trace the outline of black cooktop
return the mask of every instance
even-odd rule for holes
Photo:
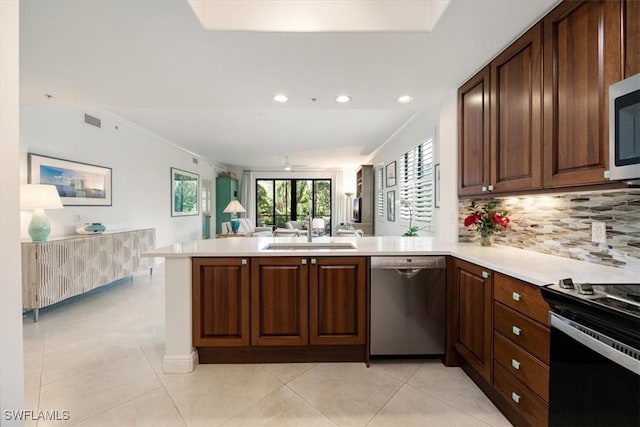
[[[587,295],[578,292],[584,285],[568,289],[555,284],[541,288],[542,297],[549,303],[551,311],[584,325],[627,344],[636,349],[640,349],[640,303],[635,299],[640,293],[640,284],[592,284],[593,294]]]

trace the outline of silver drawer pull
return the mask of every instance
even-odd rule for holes
[[[516,403],[520,403],[520,400],[521,396],[514,392],[512,392],[511,396],[512,400]]]
[[[243,265],[247,265],[248,261],[247,259],[242,259],[241,264]]]
[[[520,336],[521,330],[521,329],[516,326],[512,326],[512,333],[517,336]]]
[[[511,363],[512,367],[518,370],[520,369],[521,362],[518,361],[514,359],[512,359]]]
[[[489,278],[489,273],[485,271],[483,271],[481,275],[483,279],[485,279]]]
[[[316,264],[316,258],[312,258],[311,260],[311,264]]]
[[[301,262],[301,264],[306,265],[307,263],[307,259],[302,259]]]
[[[482,192],[487,192],[488,189],[487,186],[482,186],[481,189]]]
[[[515,301],[520,301],[521,297],[520,293],[514,292],[512,294],[512,299]]]

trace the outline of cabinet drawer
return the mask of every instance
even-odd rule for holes
[[[498,302],[494,302],[494,329],[545,363],[549,364],[549,345],[550,337],[548,328],[513,310]]]
[[[494,333],[494,360],[502,366],[507,371],[538,394],[543,400],[548,402],[549,386],[549,367],[499,333]]]
[[[539,288],[508,276],[496,273],[494,277],[494,299],[535,320],[543,324],[548,326],[548,319],[549,307],[542,297]]]
[[[500,395],[506,400],[533,426],[548,426],[548,405],[539,397],[512,375],[505,370],[499,363],[494,363],[494,386]]]

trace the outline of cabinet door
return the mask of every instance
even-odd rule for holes
[[[466,195],[481,194],[483,190],[489,183],[489,122],[490,118],[489,113],[490,100],[489,95],[489,79],[490,69],[488,66],[479,73],[473,77],[458,90],[459,143],[459,195]]]
[[[537,24],[510,46],[491,63],[491,183],[494,187],[494,192],[499,192],[534,189],[540,188],[542,184],[542,165],[541,161],[542,143],[542,52],[541,48],[542,40],[541,24]]]
[[[453,282],[454,318],[455,341],[454,346],[459,355],[474,369],[489,382],[491,381],[492,353],[492,273],[480,267],[460,260],[456,260],[454,266]]]
[[[623,41],[625,60],[625,78],[630,77],[640,72],[640,1],[634,0],[627,0],[623,2],[624,12],[624,24]]]
[[[221,346],[225,347],[240,346],[248,346],[250,342],[249,327],[249,265],[247,259],[235,258],[194,258],[192,270],[193,280],[192,296],[193,304],[193,341],[195,346]]]
[[[309,307],[310,327],[310,341],[312,345],[347,345],[366,344],[367,332],[367,266],[366,259],[362,257],[320,257],[311,259]]]
[[[603,174],[608,165],[608,86],[621,79],[621,5],[619,1],[583,1],[579,2],[563,2],[544,18],[544,113],[545,131],[544,140],[545,152],[544,185],[548,187],[571,186],[605,181]]]
[[[308,345],[308,267],[306,258],[292,257],[266,257],[252,259],[251,276],[251,327],[252,345],[260,346],[267,345],[281,346],[294,345]]]

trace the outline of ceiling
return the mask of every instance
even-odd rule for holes
[[[20,71],[22,106],[98,108],[107,110],[205,158],[231,166],[256,170],[281,169],[286,156],[297,169],[348,168],[363,162],[419,110],[435,108],[467,78],[553,6],[558,0],[513,1],[495,0],[452,0],[432,32],[299,32],[205,31],[187,1],[21,0]],[[400,106],[394,99],[403,94],[413,95],[414,102]],[[285,93],[290,100],[282,105],[271,99],[277,93]],[[335,96],[347,93],[353,100],[346,104],[335,103]]]

